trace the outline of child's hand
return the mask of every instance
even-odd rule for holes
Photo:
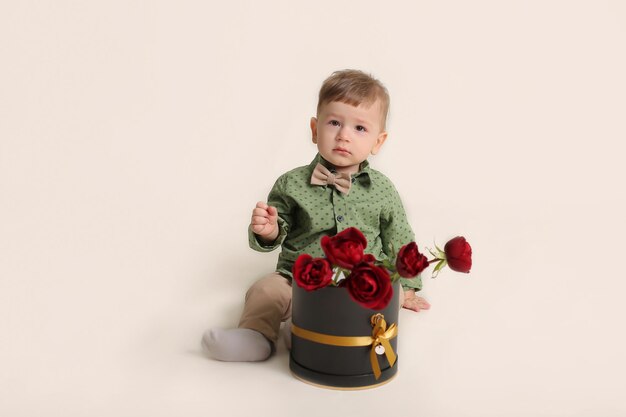
[[[252,214],[251,227],[253,232],[257,235],[261,237],[261,239],[267,242],[274,242],[278,236],[279,232],[277,221],[278,215],[276,207],[269,206],[263,202],[258,202]]]
[[[415,290],[408,290],[404,292],[402,307],[417,312],[421,310],[427,310],[430,308],[430,304],[423,298],[415,295]]]

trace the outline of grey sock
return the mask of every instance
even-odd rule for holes
[[[272,351],[271,343],[260,333],[254,330],[242,328],[237,328],[233,329],[210,329],[205,332],[202,339],[202,347],[215,359],[223,361],[261,361],[267,359],[270,355]]]

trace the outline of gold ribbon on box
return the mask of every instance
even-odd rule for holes
[[[397,327],[395,323],[387,328],[387,324],[382,314],[378,313],[371,317],[370,321],[373,328],[371,336],[337,336],[320,333],[304,329],[292,324],[292,333],[298,337],[318,343],[336,346],[350,347],[371,346],[370,353],[370,359],[372,370],[377,380],[381,375],[380,366],[378,362],[376,348],[381,345],[384,349],[384,353],[390,365],[393,366],[397,359],[389,340],[397,336]]]

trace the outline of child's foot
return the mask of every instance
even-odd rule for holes
[[[209,355],[215,359],[222,361],[261,361],[267,359],[270,355],[272,351],[271,343],[260,333],[254,330],[242,328],[237,328],[233,329],[210,329],[205,332],[202,339],[202,346]]]

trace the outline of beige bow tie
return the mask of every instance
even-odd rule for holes
[[[351,175],[346,173],[333,173],[321,164],[318,163],[315,168],[311,178],[311,185],[332,185],[340,192],[347,195],[349,192],[352,184],[351,179]]]

